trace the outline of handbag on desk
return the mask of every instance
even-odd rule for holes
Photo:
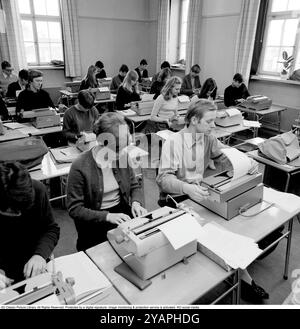
[[[5,142],[0,143],[0,161],[17,161],[24,165],[28,169],[29,169],[38,165],[42,162],[44,155],[49,151],[45,143],[41,137],[29,137],[21,139]]]
[[[291,132],[284,133],[271,138],[258,145],[259,149],[259,154],[267,158],[272,160],[277,163],[282,164],[280,165],[289,164],[295,166],[300,166],[300,148],[298,139],[296,135],[290,131]]]

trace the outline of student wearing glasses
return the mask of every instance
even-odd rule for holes
[[[28,77],[28,84],[26,88],[19,94],[16,106],[16,113],[19,114],[23,111],[27,111],[35,109],[51,107],[54,108],[54,104],[50,97],[49,93],[42,88],[43,80],[43,75],[41,71],[35,70],[30,70]]]
[[[200,78],[200,74],[201,70],[200,65],[196,64],[191,67],[191,70],[189,74],[184,77],[180,93],[189,96],[199,93],[201,87]]]

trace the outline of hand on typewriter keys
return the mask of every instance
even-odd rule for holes
[[[24,267],[23,274],[24,272],[24,277],[27,278],[33,277],[42,273],[45,272],[46,268],[46,262],[44,258],[39,255],[33,255],[25,265]]]
[[[110,223],[118,225],[123,223],[131,219],[130,218],[128,215],[121,213],[108,213],[107,218],[106,216],[106,221],[110,222]]]
[[[146,214],[147,212],[147,210],[141,206],[139,202],[135,201],[133,202],[132,203],[132,207],[131,209],[133,217],[140,217]]]
[[[183,187],[183,191],[185,195],[186,194],[193,200],[197,202],[199,202],[204,199],[206,199],[209,195],[207,188],[205,188],[199,185],[195,184],[191,184],[185,183]]]

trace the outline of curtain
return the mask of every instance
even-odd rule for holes
[[[62,30],[63,28],[64,46],[65,72],[65,76],[73,78],[81,77],[81,66],[79,44],[79,34],[77,12],[76,1],[70,0],[61,0]]]
[[[186,52],[186,72],[189,72],[192,65],[199,63],[200,57],[200,26],[202,18],[202,0],[190,0],[189,4],[188,15],[187,37]]]
[[[235,56],[234,67],[234,73],[240,73],[243,75],[246,85],[249,79],[254,47],[254,43],[257,24],[260,4],[260,0],[242,0],[242,6],[236,42]]]
[[[0,32],[1,36],[0,41],[0,46],[1,60],[5,60],[9,61],[16,71],[27,68],[27,63],[24,43],[22,29],[19,12],[18,4],[17,0],[0,0],[0,8],[2,11],[0,15],[0,19],[4,19],[4,24],[0,23]]]
[[[269,4],[270,0],[263,0],[265,1],[261,1],[259,12],[255,41],[254,46],[254,50],[250,74],[253,75],[257,74],[261,54],[263,46],[263,42],[264,38],[266,24],[268,11]]]
[[[160,66],[163,61],[167,60],[168,56],[168,52],[169,32],[169,26],[170,4],[170,0],[159,0],[158,19],[158,23],[157,44],[157,61],[156,65],[157,71],[160,71]]]

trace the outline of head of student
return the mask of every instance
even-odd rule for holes
[[[172,77],[168,80],[167,81],[165,85],[161,91],[161,93],[163,96],[165,100],[169,100],[173,98],[173,97],[177,97],[180,92],[182,82],[181,78],[180,78],[176,76]]]
[[[1,63],[1,67],[3,72],[4,73],[8,76],[10,76],[11,75],[13,70],[14,70],[11,65],[8,61],[4,61]]]
[[[167,61],[163,61],[165,62],[162,62],[160,67],[161,69],[162,70],[166,68],[169,68],[170,70],[171,66],[170,63]]]
[[[23,69],[21,70],[20,70],[18,75],[19,79],[19,83],[23,86],[26,86],[28,84],[29,74],[28,70]]]
[[[138,80],[138,75],[136,71],[134,70],[129,70],[126,75],[122,84],[123,87],[129,91],[132,91],[134,86],[137,84]]]
[[[236,88],[238,88],[242,85],[243,81],[243,77],[240,73],[236,73],[233,78],[232,86]]]
[[[147,69],[148,64],[146,60],[147,59],[142,59],[140,62],[140,66],[139,66],[141,70],[143,70]]]
[[[112,150],[118,153],[125,147],[130,144],[131,138],[128,126],[123,116],[118,113],[114,112],[108,112],[101,115],[98,120],[94,123],[93,132],[95,133],[97,141],[100,146],[106,146]]]
[[[213,102],[206,99],[199,99],[199,101],[190,105],[188,109],[187,113],[185,117],[185,123],[187,127],[191,132],[198,133],[210,134],[211,129],[215,127],[214,121],[216,117],[217,106]]]
[[[216,82],[213,78],[209,78],[207,79],[206,79],[201,89],[200,93],[198,97],[201,98],[209,98],[215,99],[216,97],[217,91],[217,87]]]
[[[95,64],[96,69],[97,67],[98,72],[100,72],[104,67],[104,66],[103,62],[99,60],[99,62],[98,60]]]
[[[119,74],[121,77],[125,77],[129,70],[128,66],[126,64],[122,64],[119,70]]]
[[[28,83],[31,89],[31,90],[36,91],[40,90],[42,88],[43,80],[43,74],[41,71],[35,70],[30,70],[28,76]]]
[[[24,166],[17,162],[0,162],[0,196],[1,200],[0,205],[0,215],[5,215],[9,217],[18,217],[24,212],[28,210],[33,206],[34,200],[34,191],[31,178],[29,173]]]
[[[165,84],[167,80],[171,78],[171,70],[169,68],[165,68],[161,70],[158,76],[157,80],[162,83]]]
[[[95,98],[93,94],[88,90],[81,90],[78,94],[78,101],[79,105],[80,105],[85,109],[90,109],[94,106],[94,102]]]
[[[98,83],[97,85],[96,75],[98,72],[98,70],[96,66],[92,65],[90,66],[89,66],[86,77],[86,79],[89,83],[90,87],[97,87]]]
[[[193,78],[194,78],[200,75],[201,68],[200,67],[198,64],[196,64],[191,67],[191,71],[190,73]]]

